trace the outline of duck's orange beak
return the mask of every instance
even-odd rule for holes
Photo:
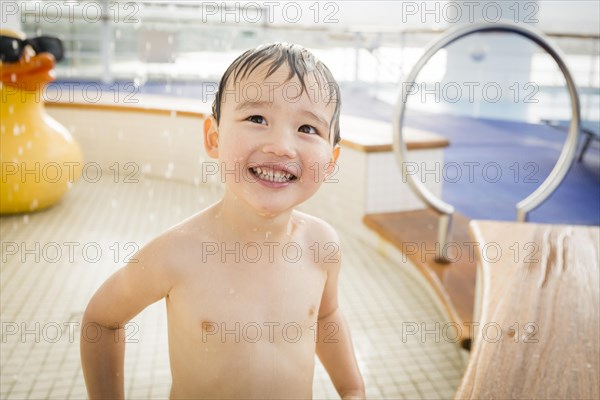
[[[55,60],[53,55],[49,53],[41,53],[36,55],[32,52],[25,51],[23,55],[19,61],[12,63],[0,62],[0,70],[1,80],[3,85],[13,85],[24,90],[40,90],[43,85],[53,81],[56,77],[53,68],[55,64]]]

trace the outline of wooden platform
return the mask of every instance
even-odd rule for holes
[[[394,245],[421,271],[439,296],[445,306],[449,316],[455,322],[461,325],[464,340],[468,346],[469,330],[463,323],[472,321],[473,317],[476,270],[475,244],[468,234],[469,219],[459,213],[455,213],[453,220],[446,253],[451,262],[446,264],[437,262],[435,258],[437,242],[438,215],[430,210],[420,210],[415,211],[366,215],[363,220],[365,224]]]
[[[593,226],[572,226],[490,221],[474,221],[472,225],[473,237],[482,247],[489,243],[501,251],[479,259],[480,295],[479,330],[475,335],[469,362],[462,382],[456,395],[456,399],[546,399],[550,398],[569,399],[600,399],[600,228]]]
[[[368,153],[388,152],[392,152],[393,128],[391,123],[382,121],[345,115],[340,116],[340,127],[342,139],[341,145]],[[443,148],[449,146],[449,141],[445,138],[435,133],[410,127],[403,127],[403,136],[406,144],[407,150],[417,150]]]

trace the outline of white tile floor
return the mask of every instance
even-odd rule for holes
[[[78,182],[64,200],[52,209],[35,214],[4,217],[0,219],[2,254],[0,275],[2,336],[0,356],[0,398],[5,399],[81,399],[86,397],[79,357],[79,325],[82,312],[95,289],[135,250],[135,244],[142,244],[175,223],[203,208],[218,198],[221,189],[208,186],[197,187],[179,182],[144,178],[138,183],[114,183],[112,177],[105,176],[98,183]],[[368,398],[452,399],[463,372],[466,357],[455,344],[429,336],[422,340],[419,335],[402,338],[402,323],[425,323],[428,329],[446,320],[438,305],[430,298],[423,279],[408,270],[412,267],[390,259],[380,252],[361,235],[362,226],[350,226],[341,220],[328,221],[337,227],[341,238],[344,263],[340,284],[340,302],[352,330],[357,356],[365,380]],[[136,317],[128,330],[130,340],[126,353],[126,392],[128,399],[166,398],[171,388],[164,303],[160,302],[149,307]],[[314,384],[314,398],[330,399],[337,395],[322,366],[317,362]],[[336,204],[306,206],[326,218],[343,215]]]

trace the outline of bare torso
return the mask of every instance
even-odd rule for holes
[[[316,245],[305,227],[294,231],[287,242],[264,241],[240,243],[237,249],[233,243],[225,244],[205,233],[181,235],[187,243],[187,251],[175,257],[177,264],[177,280],[166,299],[167,305],[170,358],[173,381],[170,398],[311,398],[314,368],[316,325],[322,293],[327,277],[327,272],[314,262],[314,254],[309,247]],[[258,258],[258,247],[262,254]]]

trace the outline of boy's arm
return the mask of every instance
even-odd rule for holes
[[[327,371],[338,393],[342,399],[365,399],[364,383],[357,364],[352,343],[350,332],[347,324],[337,302],[337,290],[338,278],[341,264],[338,252],[336,261],[332,263],[325,263],[328,273],[327,280],[321,302],[319,313],[316,352],[323,365]]]
[[[129,263],[115,273],[99,288],[90,301],[84,313],[81,330],[80,343],[81,361],[89,399],[101,398],[120,399],[124,398],[124,364],[125,336],[124,325],[147,306],[166,296],[170,290],[172,278],[167,273],[160,256],[153,249],[159,249],[165,245],[164,240],[159,238],[140,250]]]

